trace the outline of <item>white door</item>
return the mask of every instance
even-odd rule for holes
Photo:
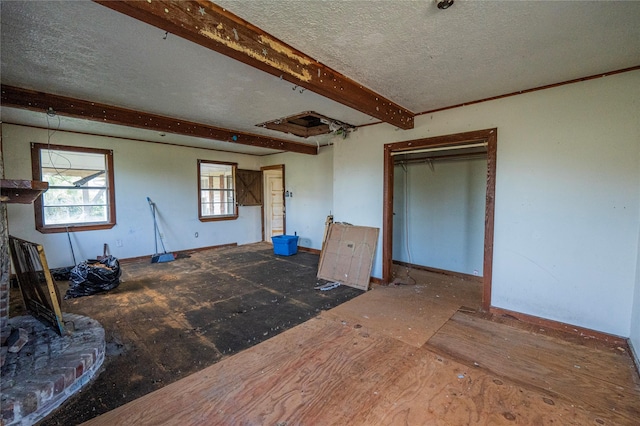
[[[282,170],[272,169],[274,170],[263,170],[265,192],[264,196],[265,204],[264,208],[265,214],[265,241],[271,242],[271,237],[284,234],[285,215],[284,194]]]

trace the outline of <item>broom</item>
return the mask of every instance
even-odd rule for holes
[[[163,253],[158,253],[158,243],[157,245],[159,231],[156,219],[156,206],[148,196],[147,199],[151,209],[154,223],[154,231],[155,253],[151,259],[151,263],[162,263],[174,261],[175,257],[173,253],[167,253],[162,238],[159,238],[163,249]]]

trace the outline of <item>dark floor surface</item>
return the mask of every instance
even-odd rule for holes
[[[330,291],[314,290],[315,286],[327,282],[316,278],[318,255],[303,252],[287,257],[275,256],[270,245],[260,243],[240,247],[196,252],[173,262],[152,264],[146,262],[126,263],[122,265],[123,274],[121,286],[107,293],[65,300],[62,307],[63,311],[86,315],[99,321],[105,329],[106,357],[102,370],[96,379],[47,418],[40,425],[75,425],[92,418],[189,375],[305,321],[362,293],[358,290],[342,286]],[[12,307],[19,294],[12,291]],[[66,284],[60,284],[62,295],[66,290]]]

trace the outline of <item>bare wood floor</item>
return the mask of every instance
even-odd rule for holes
[[[478,307],[480,284],[416,271],[416,286],[379,287],[296,327],[172,384],[89,421],[87,425],[135,424],[146,425],[246,424],[251,425],[326,425],[420,424],[439,425],[495,424],[637,425],[640,418],[640,381],[626,348],[614,347],[589,339],[566,338],[560,332],[534,331],[530,326],[511,321],[493,321],[488,317],[456,311],[461,306]]]
[[[318,255],[304,252],[289,257],[275,256],[271,244],[259,243],[243,246],[193,252],[188,256],[182,255],[175,262],[153,264],[147,259],[123,263],[122,284],[112,291],[63,301],[63,311],[87,316],[99,322],[105,329],[106,355],[102,370],[97,378],[41,422],[39,426],[67,426],[82,423],[201,370],[206,367],[272,337],[364,292],[344,286],[328,291],[314,290],[315,286],[327,282],[317,279]],[[19,316],[22,300],[15,288],[10,313]],[[69,285],[59,282],[62,295]]]

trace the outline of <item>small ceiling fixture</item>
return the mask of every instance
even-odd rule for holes
[[[436,0],[437,6],[438,8],[443,10],[448,8],[453,5],[454,1],[455,0]]]
[[[308,111],[294,115],[258,124],[256,126],[292,134],[298,136],[305,137],[331,133],[340,134],[346,137],[347,133],[355,130],[355,126],[332,119],[312,111]]]

